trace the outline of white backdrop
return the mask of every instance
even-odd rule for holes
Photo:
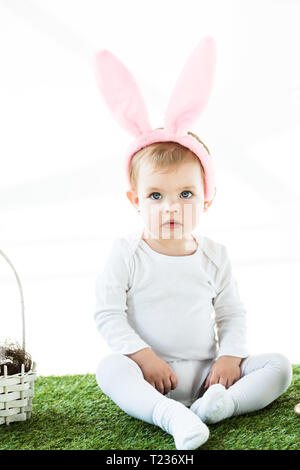
[[[278,351],[286,354],[293,363],[300,363],[298,290],[300,263],[299,237],[300,69],[299,53],[300,33],[298,25],[300,5],[297,1],[255,0],[233,1],[199,0],[105,1],[89,0],[0,0],[0,156],[0,247],[13,262],[22,281],[25,302],[27,347],[38,364],[38,372],[43,375],[94,372],[98,361],[108,350],[94,324],[95,280],[102,268],[114,237],[139,227],[141,221],[125,196],[127,183],[123,168],[124,151],[132,139],[114,120],[97,89],[93,69],[94,53],[101,48],[110,49],[129,67],[139,84],[146,102],[153,128],[163,126],[163,115],[171,90],[186,59],[203,35],[211,34],[217,42],[217,68],[213,91],[207,109],[192,129],[206,144],[215,158],[217,195],[209,211],[203,215],[199,228],[203,234],[227,245],[242,298],[248,311],[249,345],[253,353]],[[0,259],[0,341],[6,338],[21,339],[20,300],[14,275],[5,261]]]

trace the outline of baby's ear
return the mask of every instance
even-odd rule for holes
[[[204,212],[206,212],[212,204],[213,201],[216,195],[216,187],[214,187],[214,194],[213,198],[209,201],[205,201],[204,208]]]
[[[185,64],[173,90],[165,112],[165,127],[174,133],[182,133],[186,132],[204,110],[210,96],[215,69],[216,57],[216,48],[214,39],[209,36],[205,36],[200,42],[194,50]]]
[[[138,209],[138,197],[135,191],[136,190],[131,189],[127,191],[126,194],[127,197],[134,207]]]
[[[116,56],[106,49],[102,49],[95,55],[95,73],[98,86],[105,100],[107,105],[118,122],[125,130],[136,137],[143,133],[151,130],[146,106],[138,86],[131,73]]]

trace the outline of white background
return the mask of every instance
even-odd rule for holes
[[[279,352],[286,354],[293,363],[300,363],[299,334],[300,327],[298,298],[300,258],[299,242],[300,98],[299,22],[300,4],[296,0],[222,1],[178,0],[127,1],[57,0],[0,0],[0,247],[13,262],[22,281],[25,302],[27,347],[36,361],[40,375],[94,372],[99,359],[109,351],[94,325],[95,279],[102,269],[113,239],[140,226],[140,219],[126,197],[127,183],[123,168],[124,152],[133,138],[118,126],[97,89],[93,69],[93,57],[100,48],[110,49],[131,70],[141,88],[153,128],[163,126],[163,114],[172,89],[186,59],[204,34],[213,35],[217,44],[217,65],[213,93],[205,111],[191,130],[205,142],[215,159],[217,195],[209,211],[203,215],[199,227],[201,232],[228,247],[240,292],[248,312],[249,344],[252,353]],[[0,339],[21,339],[20,299],[14,274],[4,259],[0,260]]]

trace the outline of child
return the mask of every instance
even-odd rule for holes
[[[129,148],[126,158],[126,167],[131,188],[127,193],[127,197],[140,214],[143,220],[142,229],[116,238],[102,274],[97,278],[96,291],[97,300],[95,319],[98,329],[112,350],[98,365],[96,376],[99,386],[120,408],[133,417],[158,426],[173,436],[176,448],[182,450],[196,449],[208,440],[209,434],[208,424],[263,408],[280,396],[290,385],[292,377],[291,363],[284,355],[277,353],[250,355],[246,346],[246,311],[241,301],[226,247],[201,234],[196,228],[203,214],[211,205],[216,192],[212,158],[207,148],[194,133],[185,131],[202,110],[208,98],[214,70],[215,51],[213,38],[204,38],[189,59],[176,85],[167,109],[164,128],[151,130],[142,98],[130,72],[109,51],[102,51],[97,55],[96,68],[98,84],[110,108],[123,127],[135,134],[136,140]]]

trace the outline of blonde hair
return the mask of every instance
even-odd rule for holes
[[[205,183],[205,173],[202,165],[198,157],[191,150],[177,142],[167,141],[165,142],[159,142],[153,143],[137,151],[132,158],[129,170],[130,181],[133,189],[137,191],[138,185],[138,177],[141,164],[146,161],[152,165],[155,171],[167,168],[180,166],[183,162],[192,158],[197,160],[200,164],[202,176],[203,186]],[[205,148],[210,155],[209,150],[196,134],[189,132],[187,132],[199,141]]]

